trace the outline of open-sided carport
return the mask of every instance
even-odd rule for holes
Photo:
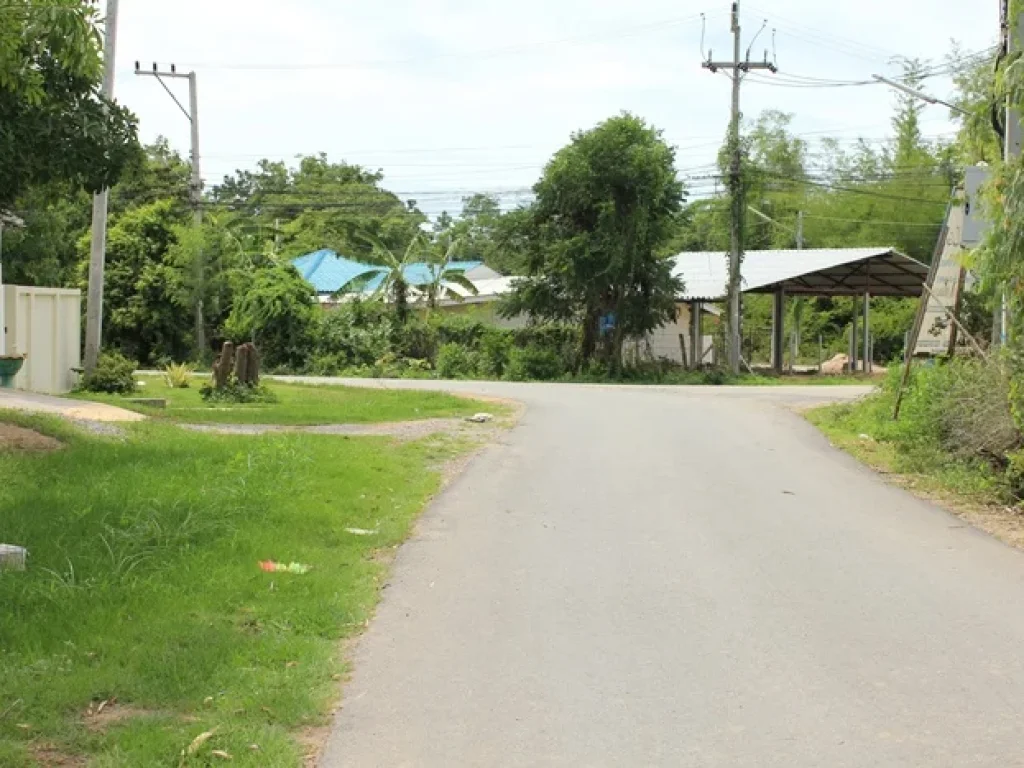
[[[920,297],[929,272],[928,266],[890,247],[860,248],[746,251],[741,269],[743,293],[771,294],[775,297],[773,317],[773,368],[780,373],[783,367],[783,321],[786,295],[863,298],[863,317],[864,349],[868,350],[870,334],[870,304],[872,296],[903,297]],[[675,256],[673,274],[684,281],[684,290],[679,299],[691,304],[691,339],[699,340],[702,334],[700,304],[723,301],[727,297],[728,255],[723,252],[688,252]],[[851,367],[856,367],[856,345],[852,344]],[[856,311],[854,317],[854,334],[856,338]]]

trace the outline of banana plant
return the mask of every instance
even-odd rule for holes
[[[366,233],[359,233],[358,237],[371,246],[374,257],[381,265],[361,274],[344,284],[337,292],[338,294],[361,293],[378,278],[383,277],[373,294],[373,298],[378,299],[385,297],[391,298],[398,322],[403,324],[407,321],[409,313],[409,284],[405,275],[406,268],[420,258],[426,249],[425,237],[420,233],[414,236],[410,241],[403,254],[399,256],[390,249],[376,236]]]
[[[465,275],[465,269],[451,266],[462,241],[454,239],[437,262],[429,264],[431,275],[431,281],[422,287],[426,300],[428,313],[436,308],[440,299],[445,298],[456,301],[464,300],[464,295],[455,290],[454,286],[458,286],[471,295],[479,295],[476,286]]]

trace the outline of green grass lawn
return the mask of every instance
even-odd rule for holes
[[[156,420],[130,426],[127,440],[88,436],[53,420],[0,414],[0,420],[34,426],[67,442],[66,449],[50,454],[0,453],[0,540],[29,548],[28,571],[0,573],[0,762],[6,768],[58,763],[55,755],[84,755],[100,768],[223,764],[212,750],[224,750],[238,766],[298,766],[303,751],[295,737],[305,728],[323,723],[343,671],[338,641],[361,630],[370,615],[385,568],[371,557],[375,550],[400,543],[426,501],[439,487],[438,463],[458,450],[451,442],[394,443],[383,439],[285,434],[257,437],[199,435]],[[306,576],[262,572],[257,563],[268,559],[312,565]],[[346,409],[347,391],[319,394],[349,421],[368,410],[365,402]],[[113,720],[100,728],[83,716],[88,708],[116,698]],[[453,412],[462,402],[420,401],[426,413]],[[215,734],[191,755],[180,756],[197,735],[215,728]],[[291,401],[291,419],[312,418],[313,406]],[[407,416],[415,399],[390,402],[392,417]],[[346,527],[380,531],[370,536],[349,534]]]
[[[155,418],[164,418],[183,423],[310,425],[405,421],[429,418],[466,416],[483,410],[494,411],[493,407],[443,393],[406,390],[392,390],[350,387],[301,385],[266,381],[267,386],[278,397],[278,402],[270,404],[206,404],[200,396],[201,380],[194,380],[188,389],[171,389],[161,377],[140,377],[144,384],[135,395],[127,396],[80,393],[73,396],[83,399],[109,403],[140,412]],[[155,409],[126,402],[131,398],[161,398],[167,400],[167,409]]]

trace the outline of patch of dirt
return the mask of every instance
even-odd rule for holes
[[[305,728],[296,737],[302,750],[304,768],[317,768],[331,732],[331,727],[328,723],[318,726]]]
[[[111,422],[105,422],[93,421],[82,419],[70,419],[73,423],[91,434],[107,437],[118,438],[124,438],[128,435],[123,428]]]
[[[33,759],[46,768],[84,768],[88,762],[85,757],[72,755],[63,752],[50,744],[40,744],[29,747],[29,752]]]
[[[401,441],[416,441],[439,433],[459,437],[470,436],[476,433],[493,431],[494,425],[501,426],[500,420],[481,425],[456,418],[437,418],[400,422],[388,422],[364,424],[339,424],[311,426],[264,425],[252,424],[199,424],[181,425],[187,429],[203,433],[225,435],[256,435],[293,433],[322,435],[388,437]]]
[[[35,431],[10,424],[0,423],[0,452],[9,451],[14,451],[44,453],[56,451],[63,448],[64,444],[54,438],[47,436]]]
[[[108,728],[126,720],[138,717],[154,716],[159,713],[130,705],[122,705],[110,700],[99,702],[93,702],[83,715],[83,723],[89,731],[102,732]]]

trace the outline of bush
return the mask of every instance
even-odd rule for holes
[[[551,380],[561,377],[566,371],[558,355],[554,350],[545,348],[533,344],[521,349],[515,347],[511,352],[506,374],[507,378],[515,381],[536,380]]]
[[[306,369],[319,375],[330,375],[351,366],[372,365],[390,351],[392,330],[392,324],[387,314],[360,301],[353,301],[322,313],[315,333],[314,352]]]
[[[903,443],[919,450],[935,450],[959,460],[983,460],[1005,465],[1007,455],[1021,446],[1021,435],[1011,409],[1011,389],[1009,376],[1002,362],[957,358],[915,371],[902,411],[900,426]],[[892,375],[888,387],[893,388],[897,379]]]
[[[177,364],[171,363],[166,366],[164,373],[164,378],[168,387],[175,389],[186,389],[190,387],[193,371],[193,366],[187,363],[183,364]]]
[[[529,326],[511,331],[515,345],[521,348],[545,349],[553,353],[558,359],[562,373],[579,371],[581,366],[580,351],[580,333],[578,328],[559,324],[542,324]]]
[[[118,394],[130,394],[136,392],[137,386],[134,373],[138,366],[137,361],[131,360],[119,352],[112,351],[101,354],[94,370],[83,377],[80,387],[83,391]]]
[[[396,324],[391,335],[391,349],[397,356],[413,359],[422,359],[433,360],[438,352],[439,335],[436,329],[432,326],[422,322],[411,320],[403,325]]]
[[[505,375],[513,348],[513,339],[510,332],[495,328],[487,329],[480,342],[480,356],[478,368],[479,375],[489,378],[501,378]]]
[[[248,386],[240,383],[232,375],[226,386],[217,389],[212,382],[205,383],[199,392],[204,402],[213,403],[239,404],[252,403],[276,403],[279,399],[266,385]]]
[[[225,334],[236,343],[251,341],[257,344],[261,352],[263,365],[272,370],[300,370],[307,363],[312,343],[321,315],[314,290],[291,265],[257,270],[241,295],[236,298],[225,324]]]
[[[436,369],[439,376],[446,379],[471,377],[477,374],[477,370],[479,366],[479,356],[462,345],[457,343],[446,343],[439,349],[436,362]]]
[[[436,329],[439,344],[455,343],[471,348],[476,348],[487,334],[493,327],[489,326],[477,319],[457,314],[441,314],[434,322]]]

